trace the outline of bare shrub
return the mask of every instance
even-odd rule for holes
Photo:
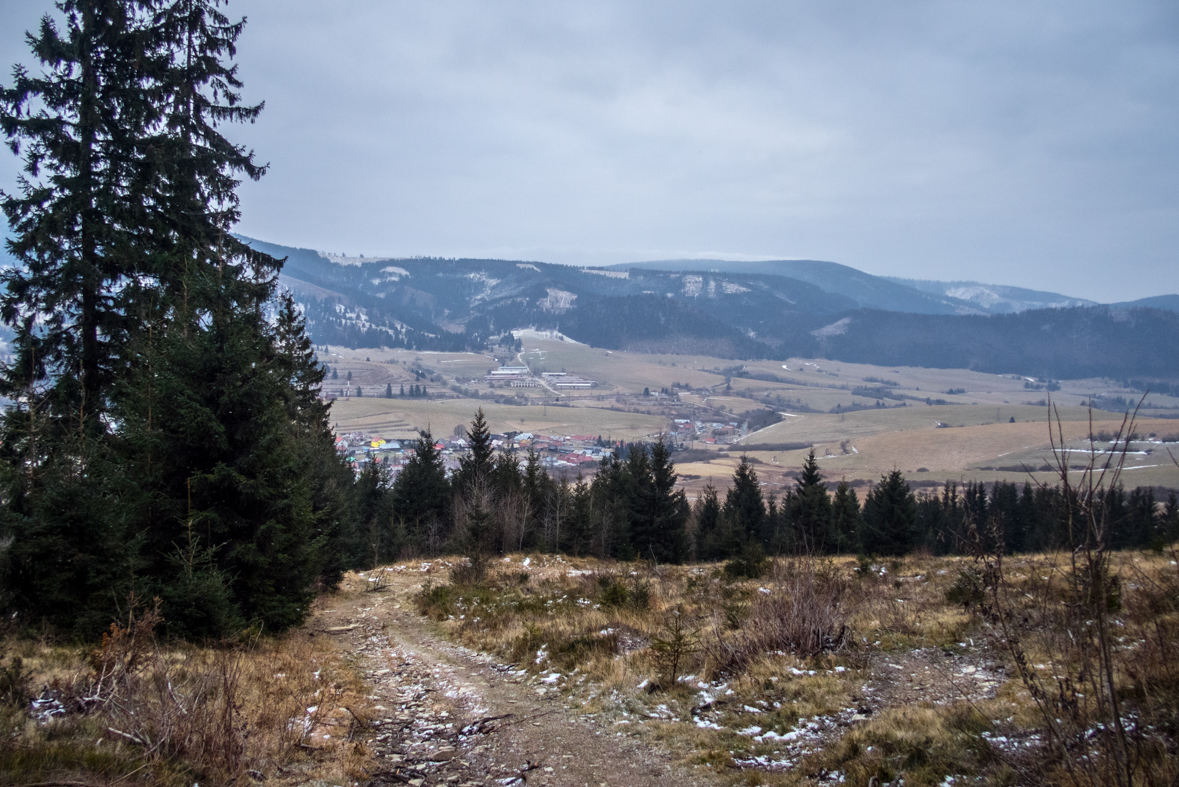
[[[1150,609],[1154,601],[1167,605],[1166,583],[1155,583],[1156,593],[1139,594],[1134,606],[1145,605],[1145,610],[1122,610],[1124,579],[1109,547],[1113,523],[1107,519],[1102,493],[1118,484],[1138,411],[1128,413],[1116,435],[1090,434],[1090,450],[1078,478],[1065,445],[1058,412],[1050,425],[1055,469],[1063,492],[1069,551],[1061,558],[1051,558],[1036,570],[1030,583],[1014,582],[1006,566],[997,522],[967,524],[985,599],[978,607],[999,645],[1007,652],[1038,711],[1048,756],[1042,766],[1076,785],[1163,785],[1179,778],[1173,738],[1167,739],[1168,727],[1175,724],[1175,617],[1164,609]],[[1097,441],[1116,444],[1104,456],[1094,449]],[[1148,582],[1143,571],[1138,582]]]
[[[759,588],[749,606],[747,617],[739,629],[730,632],[725,620],[714,614],[710,635],[703,645],[707,658],[709,672],[713,674],[738,674],[766,652],[782,651],[805,657],[844,647],[848,643],[850,634],[846,624],[843,606],[847,590],[847,582],[827,565],[810,558],[799,558],[775,562],[767,588]]]
[[[198,655],[194,648],[165,654],[153,635],[160,621],[158,602],[137,612],[134,603],[126,626],[112,624],[101,645],[89,657],[91,672],[79,681],[80,704],[101,714],[109,734],[137,744],[150,761],[173,759],[186,761],[207,777],[230,783],[242,779],[249,767],[246,740],[248,728],[242,713],[241,684],[243,663],[240,652],[229,650],[216,651],[210,657]]]

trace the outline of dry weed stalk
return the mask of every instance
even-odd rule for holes
[[[154,631],[161,621],[157,602],[139,612],[133,598],[126,627],[114,623],[90,658],[91,673],[79,683],[86,688],[79,697],[79,704],[102,715],[109,733],[137,744],[149,760],[176,759],[186,761],[204,773],[228,783],[243,780],[251,764],[247,755],[248,724],[242,712],[241,684],[244,662],[241,650],[218,650],[207,656],[191,648],[167,654],[158,644]]]
[[[133,598],[125,622],[112,625],[100,643],[70,677],[63,676],[41,690],[40,700],[54,702],[61,711],[53,717],[88,718],[111,738],[131,745],[147,768],[169,770],[179,764],[201,782],[229,785],[245,784],[287,760],[307,744],[313,731],[338,722],[346,687],[321,673],[311,644],[296,636],[280,640],[262,640],[204,648],[181,644],[161,645],[154,631],[161,622],[157,603],[146,605]],[[333,738],[346,740],[348,736],[333,730]],[[94,747],[92,738],[81,745]]]
[[[1036,705],[1052,761],[1074,785],[1128,787],[1179,783],[1173,747],[1160,737],[1151,722],[1149,705],[1141,702],[1127,708],[1125,677],[1133,672],[1140,650],[1122,644],[1126,623],[1119,618],[1124,581],[1111,562],[1110,528],[1103,494],[1118,485],[1135,424],[1137,409],[1125,416],[1110,451],[1097,453],[1091,413],[1088,459],[1073,482],[1072,453],[1065,444],[1059,412],[1054,410],[1056,433],[1050,428],[1055,474],[1059,479],[1066,506],[1064,513],[1069,552],[1063,560],[1049,558],[1045,569],[1034,571],[1028,587],[1015,587],[1006,568],[998,523],[968,522],[968,536],[985,599],[979,609],[1000,645],[1010,657],[1022,683]],[[1154,649],[1173,650],[1173,632],[1155,629],[1164,640],[1153,643]],[[1036,648],[1048,651],[1047,664],[1034,665],[1031,651]],[[1141,631],[1148,643],[1152,640],[1149,631]]]

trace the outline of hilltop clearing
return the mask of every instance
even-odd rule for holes
[[[348,576],[339,595],[327,600],[311,624],[365,677],[375,708],[371,729],[359,734],[372,751],[371,784],[437,784],[666,784],[866,784],[869,777],[915,785],[965,784],[976,778],[1028,778],[1053,772],[1040,753],[1039,717],[1009,658],[978,617],[953,595],[972,562],[961,558],[910,558],[860,565],[843,558],[817,563],[783,561],[760,579],[738,580],[714,565],[657,567],[537,555],[502,557],[485,583],[466,585],[447,581],[460,559],[402,563]],[[1113,570],[1143,592],[1175,570],[1166,560],[1128,552],[1115,560]],[[1014,557],[1006,571],[1031,590],[1032,576],[1060,571],[1060,555]],[[818,626],[819,640],[793,639],[790,616],[822,598],[822,612],[811,609],[798,634]],[[1052,670],[1052,654],[1034,648],[1037,669]],[[1148,622],[1129,611],[1121,620],[1132,629]],[[682,645],[676,647],[676,617],[684,621]],[[667,653],[678,651],[679,665],[670,668]],[[1134,610],[1144,598],[1126,599]]]

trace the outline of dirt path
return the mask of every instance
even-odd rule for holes
[[[338,648],[350,654],[365,676],[377,714],[368,744],[377,754],[378,770],[370,775],[372,785],[564,785],[704,785],[717,783],[701,770],[678,764],[666,754],[567,705],[559,691],[528,679],[523,672],[439,638],[413,609],[409,598],[417,585],[398,581],[386,592],[356,594],[346,592],[328,602],[310,626],[327,633]]]

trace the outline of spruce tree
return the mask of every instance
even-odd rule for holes
[[[795,529],[796,547],[805,553],[826,554],[835,548],[835,537],[832,531],[832,513],[830,497],[818,466],[815,451],[812,447],[805,461],[792,504],[791,518]]]
[[[636,554],[641,558],[664,562],[682,562],[686,551],[685,527],[690,511],[682,490],[674,490],[677,477],[667,445],[661,437],[651,448],[649,453],[642,447],[631,452],[634,462],[628,460],[627,466],[635,485],[635,496],[630,523],[630,538]]]
[[[894,470],[882,476],[880,483],[873,487],[866,498],[862,514],[861,549],[865,554],[888,555],[901,555],[907,553],[915,543],[915,529],[917,510],[917,502],[900,470]]]
[[[695,521],[695,555],[697,559],[705,561],[716,560],[723,556],[723,547],[719,540],[720,505],[716,489],[710,481],[705,487],[693,510]]]
[[[835,535],[835,550],[844,553],[856,550],[859,544],[859,537],[861,510],[856,492],[845,479],[839,483],[832,501],[832,522]]]
[[[752,542],[759,542],[766,510],[757,475],[747,458],[743,455],[739,464],[734,473],[732,485],[727,492],[723,512],[731,529],[730,541],[726,546],[726,557],[737,553],[741,545]]]
[[[454,486],[461,492],[466,492],[478,484],[484,484],[490,480],[495,464],[490,430],[486,422],[483,409],[479,407],[467,433],[470,444],[470,453],[460,459],[458,471],[454,479]]]
[[[420,433],[413,452],[392,486],[394,517],[404,525],[408,539],[413,546],[428,552],[435,552],[442,547],[449,532],[449,507],[451,491],[440,452],[436,447],[431,433],[428,429]]]
[[[18,179],[18,194],[0,193],[0,200],[12,234],[7,247],[20,264],[4,271],[0,316],[14,331],[12,363],[0,371],[0,394],[13,401],[0,424],[4,505],[0,513],[0,538],[11,537],[6,577],[16,608],[66,627],[91,631],[135,585],[140,538],[119,505],[140,495],[119,468],[108,415],[130,323],[120,306],[141,258],[136,230],[142,207],[133,186],[135,173],[145,165],[145,150],[138,142],[158,120],[150,83],[138,66],[151,56],[138,7],[130,3],[59,2],[60,21],[46,16],[29,44],[44,69],[38,76],[16,67],[13,87],[0,90],[0,126],[12,151],[23,157],[24,173]]]
[[[46,70],[38,77],[17,66],[12,87],[0,91],[0,125],[13,152],[24,156],[24,174],[18,180],[19,195],[0,193],[0,200],[13,234],[7,247],[20,264],[4,271],[5,292],[0,297],[0,315],[16,331],[14,365],[0,380],[0,392],[12,398],[37,391],[28,405],[50,419],[71,419],[91,435],[104,431],[98,419],[106,408],[128,324],[119,307],[120,291],[132,282],[140,256],[137,236],[143,207],[133,187],[137,171],[144,167],[146,154],[140,142],[160,120],[152,99],[154,86],[136,61],[150,59],[149,41],[135,3],[64,0],[57,5],[64,18],[59,23],[47,16],[29,43]]]
[[[24,397],[25,406],[9,409],[2,426],[5,491],[2,519],[14,545],[5,584],[29,588],[15,603],[26,612],[81,630],[101,628],[129,590],[162,597],[172,633],[218,637],[246,618],[275,629],[301,622],[318,582],[338,578],[345,560],[340,547],[350,526],[351,475],[338,458],[316,390],[324,377],[291,301],[273,301],[279,261],[253,251],[229,234],[238,217],[238,177],[259,178],[265,169],[219,131],[227,123],[253,121],[262,107],[241,105],[236,68],[230,64],[243,22],[231,23],[212,0],[149,3],[61,0],[62,22],[46,19],[32,45],[47,69],[40,78],[17,69],[14,87],[0,93],[0,127],[26,161],[20,196],[0,197],[14,235],[9,247],[23,265],[7,273],[0,314],[16,331],[16,360],[0,377],[0,392]]]
[[[378,462],[370,462],[361,473],[356,484],[356,495],[358,534],[354,547],[355,553],[350,556],[352,565],[373,567],[397,558],[403,545],[403,534],[397,526],[394,519],[390,472],[387,466]]]

